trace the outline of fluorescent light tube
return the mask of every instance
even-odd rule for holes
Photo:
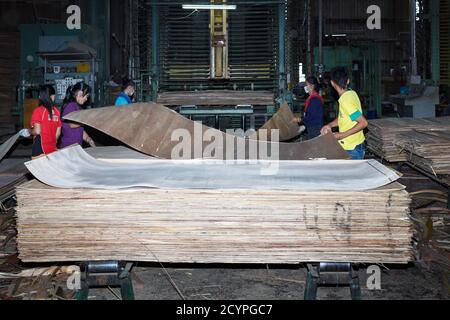
[[[183,4],[182,7],[183,9],[200,10],[234,10],[236,9],[236,5],[203,5],[187,4]]]

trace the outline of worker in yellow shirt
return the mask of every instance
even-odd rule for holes
[[[345,151],[346,150],[353,160],[363,160],[365,156],[365,141],[364,130],[368,125],[368,123],[362,112],[361,102],[356,92],[348,89],[349,84],[350,82],[348,74],[345,68],[340,67],[332,70],[331,80],[331,84],[337,92],[339,96],[339,115],[337,119],[322,128],[321,133],[323,135],[330,133],[334,127],[339,127],[339,132],[334,134],[334,135]]]

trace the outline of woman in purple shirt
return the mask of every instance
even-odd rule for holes
[[[88,85],[83,82],[80,82],[68,88],[65,101],[61,111],[61,117],[62,119],[69,114],[73,112],[80,111],[87,101],[88,101],[91,89]],[[84,141],[92,147],[95,147],[95,143],[79,124],[63,121],[60,143],[59,144],[59,150],[75,144],[82,146]]]

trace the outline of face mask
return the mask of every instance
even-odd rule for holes
[[[304,88],[305,93],[308,94],[310,93],[308,88],[306,85]]]

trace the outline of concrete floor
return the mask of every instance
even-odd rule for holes
[[[294,269],[281,268],[275,269],[255,268],[203,267],[166,268],[166,270],[185,299],[192,300],[303,300],[306,278],[306,268]],[[359,270],[362,296],[363,300],[402,300],[419,299],[423,300],[436,299],[449,299],[448,274],[440,270],[426,271],[411,265],[382,270],[381,281],[381,290],[369,290],[366,285],[368,276],[365,268]],[[133,269],[133,282],[136,298],[140,300],[178,300],[182,299],[162,268],[155,266],[151,267],[139,266]],[[318,300],[351,300],[349,288],[325,287],[318,290]],[[95,289],[90,291],[90,299],[97,300],[109,299],[116,300],[120,294],[118,289],[113,289],[116,295],[107,289]]]

